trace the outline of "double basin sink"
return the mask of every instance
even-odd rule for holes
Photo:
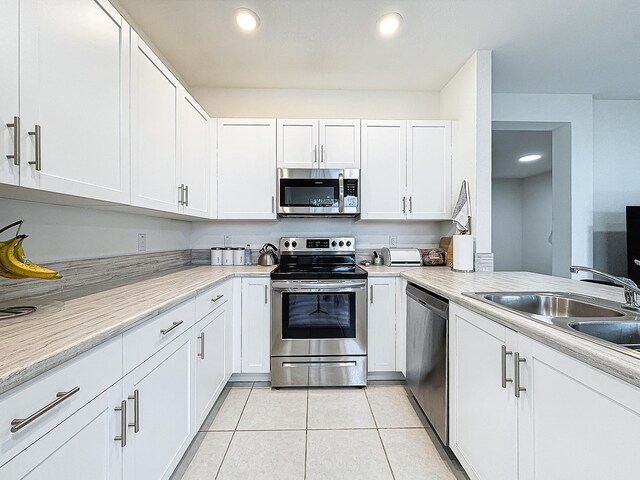
[[[624,308],[620,303],[587,296],[569,293],[529,292],[479,292],[463,294],[481,301],[555,326],[593,340],[606,342],[640,353],[640,312]]]

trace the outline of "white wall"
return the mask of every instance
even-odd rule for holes
[[[439,117],[439,93],[422,91],[406,92],[349,90],[259,89],[230,88],[191,88],[192,94],[208,113],[212,117],[279,118],[344,118],[367,119],[434,119]]]
[[[0,198],[0,227],[21,219],[25,221],[21,232],[30,236],[25,242],[25,250],[35,263],[105,257],[138,253],[137,246],[137,233],[147,233],[147,252],[157,252],[190,248],[191,223],[187,222],[139,215],[68,206],[62,206],[6,199]],[[4,233],[0,238],[6,238]]]
[[[548,241],[552,230],[552,205],[553,201],[552,182],[552,172],[547,172],[542,174],[524,178],[522,182],[522,270],[550,275],[552,270],[553,245]]]
[[[472,232],[475,236],[476,251],[480,253],[491,253],[491,105],[491,51],[478,51],[473,55],[441,91],[440,102],[440,118],[455,120],[453,152],[452,179],[452,191],[455,203],[462,182],[465,178],[469,179],[472,202]]]
[[[591,95],[508,94],[507,94],[493,94],[493,121],[518,122],[566,122],[571,124],[571,262],[577,264],[591,265],[593,260],[593,103]],[[558,172],[554,163],[554,172]]]
[[[625,206],[630,205],[640,205],[640,101],[606,100],[594,100],[594,267],[617,275],[627,276],[626,251],[626,233]]]
[[[522,179],[502,179],[494,178],[492,184],[492,236],[494,259],[494,270],[499,271],[523,271],[523,224]]]

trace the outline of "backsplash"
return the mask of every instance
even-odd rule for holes
[[[64,292],[70,290],[111,281],[125,281],[134,280],[167,270],[191,264],[191,250],[177,250],[165,252],[108,257],[104,258],[51,263],[46,266],[62,273],[64,278],[57,280],[11,280],[0,277],[0,304],[27,297],[39,296]]]

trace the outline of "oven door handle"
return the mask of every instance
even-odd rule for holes
[[[351,290],[355,288],[366,288],[366,280],[362,281],[334,282],[313,283],[315,282],[272,282],[272,289],[275,291],[288,291],[311,290],[315,291],[322,290],[334,290],[338,291],[347,289]]]

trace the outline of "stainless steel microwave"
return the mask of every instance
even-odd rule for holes
[[[317,216],[336,217],[358,217],[361,211],[360,198],[360,170],[356,169],[278,169],[277,178],[277,214],[282,217],[313,217]]]

